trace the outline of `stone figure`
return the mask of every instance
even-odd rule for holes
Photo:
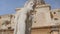
[[[21,9],[19,13],[18,12],[16,16],[15,17],[14,23],[15,22],[14,34],[25,34],[25,30],[26,24],[25,23],[27,16],[26,14],[29,12],[31,11],[29,10],[33,10],[33,8],[34,2],[32,1],[28,1],[24,4],[26,5]]]

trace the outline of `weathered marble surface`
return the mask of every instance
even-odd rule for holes
[[[27,17],[26,15],[28,11],[29,13],[31,9],[32,11],[33,9],[33,5],[34,5],[33,1],[29,1],[29,4],[28,1],[25,5],[15,17],[15,25],[14,34],[25,34],[25,29],[26,25],[25,27],[25,21]]]

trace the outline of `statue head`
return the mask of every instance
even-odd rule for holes
[[[32,1],[28,1],[26,2],[24,7],[25,7],[30,10],[34,10],[33,9],[34,2]]]

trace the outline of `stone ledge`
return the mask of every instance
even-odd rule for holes
[[[37,5],[36,8],[38,8],[49,7],[51,10],[51,6],[48,4],[43,4],[41,5]]]

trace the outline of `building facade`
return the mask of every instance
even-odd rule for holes
[[[14,34],[12,33],[13,31],[14,26],[13,28],[14,25],[14,15],[12,14],[8,14],[4,15],[0,15],[0,34]]]
[[[31,34],[60,34],[60,9],[56,9],[52,10],[51,9],[50,5],[45,3],[44,0],[37,0],[36,6],[35,9],[35,14],[33,15],[34,17],[33,18],[32,27]],[[15,24],[14,20],[15,16],[16,15],[20,12],[21,8],[17,8],[16,10],[16,14],[15,14],[11,15],[13,14],[8,15],[4,15],[0,16],[0,25],[1,29],[0,27],[0,33],[3,34],[5,33],[8,34],[13,34],[14,28],[14,22]],[[8,22],[8,23],[7,24],[7,22]],[[2,32],[3,32],[4,33],[2,33]]]

